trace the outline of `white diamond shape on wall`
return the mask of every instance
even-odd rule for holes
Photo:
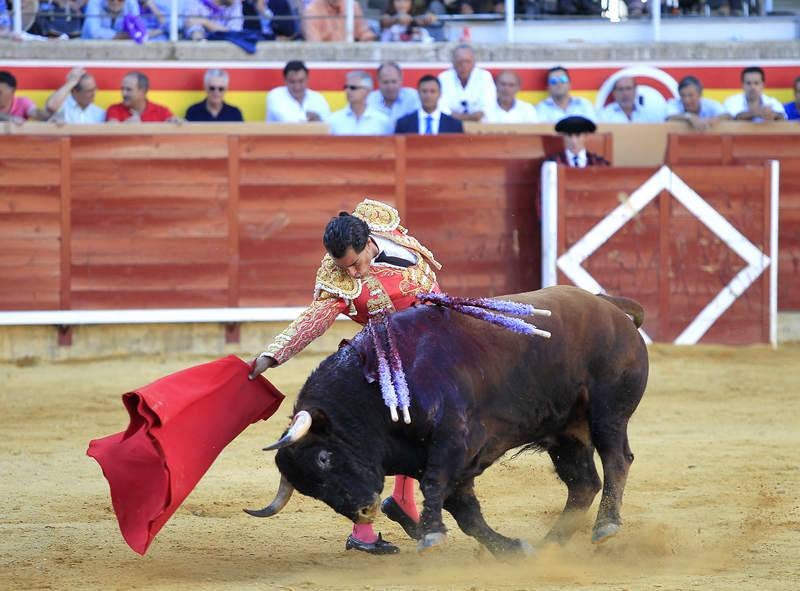
[[[770,258],[753,244],[666,165],[662,167],[630,195],[629,199],[616,208],[590,230],[557,260],[557,265],[577,286],[595,293],[605,293],[604,289],[595,278],[582,267],[582,263],[659,194],[663,190],[667,191],[731,249],[746,262],[747,266],[734,276],[731,280],[703,309],[675,340],[676,344],[696,344],[713,324],[760,275],[770,264]],[[652,342],[645,332],[641,331],[646,341]]]

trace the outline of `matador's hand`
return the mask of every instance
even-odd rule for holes
[[[254,359],[250,364],[251,371],[248,377],[251,380],[268,369],[277,365],[275,359],[269,356],[262,354]]]

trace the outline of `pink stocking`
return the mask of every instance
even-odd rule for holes
[[[372,524],[354,524],[352,532],[353,537],[365,543],[372,543],[377,540],[377,536],[374,531]]]
[[[392,496],[406,514],[417,522],[419,519],[419,515],[415,501],[414,493],[416,481],[411,477],[400,475],[395,476],[394,490]]]

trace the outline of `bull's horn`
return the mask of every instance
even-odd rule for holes
[[[264,451],[276,450],[292,444],[296,442],[304,436],[310,429],[312,421],[311,415],[307,411],[303,410],[296,414],[288,431],[282,438],[272,445],[263,448]]]
[[[273,502],[264,508],[259,510],[247,509],[242,510],[253,517],[269,517],[275,515],[283,509],[292,495],[294,488],[282,474],[278,491]]]

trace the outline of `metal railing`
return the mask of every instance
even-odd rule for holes
[[[515,43],[515,23],[518,18],[516,11],[515,0],[505,0],[505,16],[497,15],[496,20],[505,20],[505,43]],[[652,39],[655,43],[661,41],[661,25],[662,17],[660,0],[648,2],[650,8]],[[604,0],[602,18],[606,18],[612,23],[617,23],[621,21],[623,0]],[[179,39],[179,16],[187,16],[179,14],[178,0],[171,0],[169,16],[169,40],[176,43]],[[354,43],[354,3],[358,0],[345,0],[345,22],[346,42]],[[22,35],[22,0],[12,0],[13,26],[13,32],[17,35]],[[772,12],[773,0],[762,0],[760,4],[760,15]],[[441,20],[470,20],[464,17],[441,15]],[[301,15],[289,17],[275,17],[274,20],[299,20]],[[745,16],[749,15],[749,0],[744,0],[743,5]],[[478,18],[485,15],[473,15]]]

